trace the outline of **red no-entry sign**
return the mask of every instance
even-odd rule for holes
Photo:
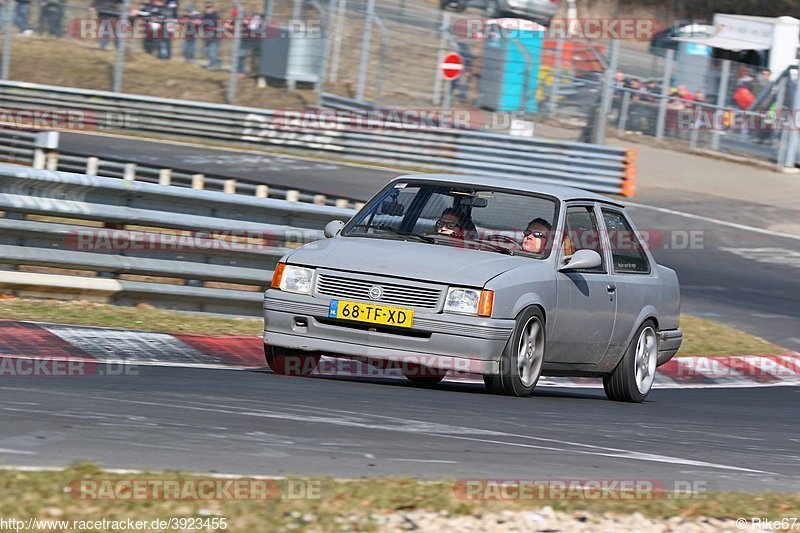
[[[464,68],[463,59],[459,54],[454,52],[446,55],[441,62],[440,66],[444,79],[449,80],[455,80],[460,76]]]

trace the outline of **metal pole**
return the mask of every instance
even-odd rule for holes
[[[437,54],[437,59],[435,75],[435,80],[432,101],[434,105],[438,105],[441,101],[441,92],[442,82],[441,63],[444,57],[447,38],[447,34],[449,22],[449,13],[445,11],[442,11],[442,17],[440,29],[440,35],[439,48]]]
[[[119,94],[122,90],[122,82],[125,56],[126,40],[119,34],[121,28],[127,28],[129,17],[129,0],[123,0],[121,11],[120,24],[114,30],[114,37],[117,48],[117,53],[114,71],[112,91]],[[163,31],[167,31],[164,27]]]
[[[10,64],[13,30],[13,16],[15,1],[13,0],[6,0],[3,24],[4,38],[2,58],[2,65],[0,68],[0,78],[4,80],[9,79]]]
[[[374,16],[375,0],[368,0],[364,31],[363,35],[359,71],[357,85],[356,100],[362,102],[364,101],[365,88],[366,84],[369,58],[372,27]]]
[[[548,101],[548,117],[555,117],[557,106],[558,95],[560,88],[560,78],[561,62],[563,54],[564,39],[558,39],[556,49],[556,55],[553,62],[553,79]]]
[[[610,111],[612,102],[614,77],[617,69],[620,45],[619,40],[612,40],[610,50],[610,56],[608,65],[606,69],[606,74],[602,91],[600,108],[597,115],[597,121],[595,129],[595,137],[594,142],[597,144],[605,144],[606,126],[607,118]]]
[[[302,0],[294,0],[293,5],[291,23],[292,25],[300,19],[301,12],[302,6]]]
[[[386,70],[388,42],[387,33],[388,35],[388,30],[380,17],[376,15],[375,20],[379,28],[380,32],[379,63],[379,69],[377,78],[375,95],[373,103],[376,108],[380,108],[380,102],[382,94],[384,81],[386,76]]]
[[[451,106],[451,101],[452,85],[453,81],[448,79],[444,83],[445,89],[443,97],[443,101],[442,106],[443,110],[446,111],[450,110]]]
[[[231,60],[231,69],[228,86],[227,95],[227,103],[232,104],[235,102],[237,86],[239,59],[239,55],[241,36],[241,24],[243,16],[242,5],[240,0],[234,0],[234,4],[236,8],[237,12],[234,22],[234,39]]]
[[[662,79],[661,94],[658,111],[655,136],[659,140],[663,138],[664,133],[669,93],[672,77],[673,66],[675,57],[675,51],[670,49],[667,52],[664,70]]]
[[[264,0],[264,14],[265,22],[269,22],[272,18],[274,10],[274,0]]]
[[[340,59],[343,36],[345,30],[346,10],[346,4],[347,0],[339,0],[338,5],[336,28],[336,34],[334,39],[333,48],[329,78],[331,82],[337,82],[338,78],[339,61]]]
[[[722,64],[716,102],[716,106],[715,113],[724,113],[725,109],[730,71],[730,60],[724,60]],[[720,143],[720,132],[715,129],[713,130],[710,149],[718,152]]]
[[[631,97],[631,93],[624,89],[623,96],[623,100],[621,104],[620,111],[618,131],[618,136],[622,137],[625,135],[630,104]]]
[[[321,53],[322,59],[319,71],[319,79],[317,85],[317,107],[323,107],[323,94],[331,47],[330,42],[332,35],[334,12],[337,0],[329,0],[329,8],[326,14],[318,7],[320,17],[324,17],[324,23],[321,28],[323,32],[320,36],[321,44],[323,48]]]
[[[796,124],[791,124],[787,145],[786,159],[784,167],[794,169],[796,166],[798,155],[798,148],[800,145],[800,134],[798,131]],[[795,82],[792,107],[790,116],[792,116],[800,110],[800,75]]]

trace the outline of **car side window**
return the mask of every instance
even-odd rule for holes
[[[647,257],[637,236],[623,214],[619,212],[603,209],[603,217],[611,244],[612,257],[615,273],[650,273],[650,267]]]
[[[601,247],[600,234],[594,210],[592,206],[572,206],[567,208],[566,215],[566,225],[562,243],[564,250],[564,256],[571,255],[580,250],[589,249],[596,251],[602,259],[602,265],[592,269],[580,270],[583,272],[606,272],[605,259]]]

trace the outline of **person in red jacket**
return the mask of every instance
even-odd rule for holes
[[[746,110],[755,103],[756,98],[755,97],[750,90],[743,86],[740,86],[734,93],[732,99],[742,110]]]

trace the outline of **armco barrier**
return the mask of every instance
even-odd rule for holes
[[[560,142],[463,129],[434,127],[421,128],[413,124],[383,124],[378,128],[366,128],[353,117],[339,117],[334,127],[322,127],[318,121],[289,121],[285,112],[226,105],[121,94],[25,83],[0,82],[0,107],[9,110],[77,111],[85,114],[87,128],[112,131],[128,131],[157,136],[176,136],[209,142],[219,141],[327,155],[347,159],[409,166],[418,168],[531,179],[540,182],[573,186],[604,193],[631,195],[636,168],[630,165],[626,149],[574,142]]]
[[[249,315],[259,315],[264,292],[277,260],[291,248],[323,237],[321,229],[332,219],[349,220],[354,210],[106,178],[28,168],[0,163],[0,210],[6,213],[0,220],[0,287],[29,295],[73,296],[125,304],[147,303],[179,309]]]

